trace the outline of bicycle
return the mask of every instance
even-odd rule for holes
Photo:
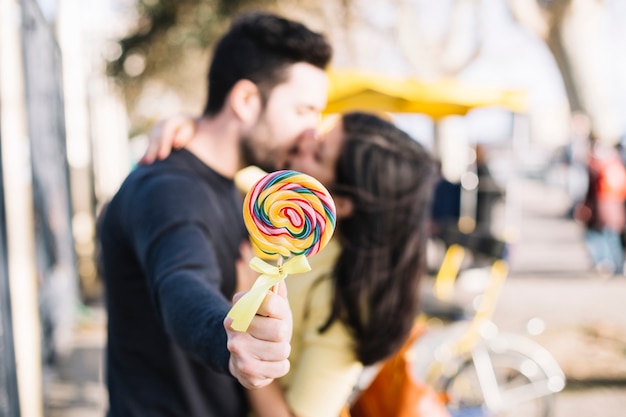
[[[554,357],[542,346],[528,337],[519,334],[501,332],[491,320],[503,285],[508,274],[508,265],[501,250],[489,267],[489,282],[474,313],[467,317],[464,309],[450,302],[456,279],[466,252],[465,247],[457,243],[449,245],[435,279],[434,287],[435,303],[426,303],[422,320],[427,323],[426,333],[417,340],[412,351],[415,377],[434,387],[445,403],[452,417],[509,417],[513,416],[534,417],[549,417],[553,410],[554,396],[565,387],[566,380],[563,372]],[[482,250],[493,258],[493,251]]]

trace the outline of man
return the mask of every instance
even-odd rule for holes
[[[241,168],[253,163],[269,171],[282,165],[300,137],[315,126],[326,103],[327,81],[324,70],[330,59],[331,49],[323,37],[300,24],[270,14],[252,13],[238,18],[217,45],[209,72],[209,94],[203,115],[198,121],[195,135],[185,149],[175,152],[166,160],[142,167],[131,173],[107,208],[100,227],[108,313],[107,378],[110,401],[109,416],[223,416],[246,416],[247,408],[239,382],[246,388],[262,387],[288,372],[289,341],[291,336],[291,317],[283,286],[280,294],[269,294],[247,332],[240,333],[230,329],[230,319],[225,319],[236,284],[235,265],[241,242],[247,239],[242,217],[241,200],[231,178]]]

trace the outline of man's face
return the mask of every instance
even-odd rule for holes
[[[288,76],[285,82],[276,86],[270,93],[264,110],[257,121],[248,131],[242,139],[242,152],[245,164],[256,165],[267,171],[271,171],[283,168],[286,163],[288,152],[296,146],[298,141],[307,131],[315,128],[319,121],[321,112],[326,105],[328,84],[327,76],[323,70],[307,63],[296,63],[288,71]]]
[[[330,129],[317,137],[313,131],[307,131],[300,139],[296,147],[290,151],[285,168],[290,169],[304,173],[314,177],[329,189],[335,181],[335,172],[338,159],[343,146],[344,136],[341,120],[338,118]]]

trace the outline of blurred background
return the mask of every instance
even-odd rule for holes
[[[586,242],[587,229],[576,213],[587,192],[590,139],[620,153],[626,144],[626,0],[208,0],[0,0],[0,416],[103,416],[106,410],[102,349],[106,341],[102,283],[98,274],[95,226],[100,209],[115,192],[146,147],[146,134],[156,121],[176,113],[200,114],[206,91],[206,73],[213,43],[237,12],[254,7],[276,11],[327,35],[336,50],[331,67],[334,86],[350,83],[357,91],[372,91],[388,100],[387,85],[408,81],[418,86],[416,95],[401,97],[401,107],[382,109],[440,159],[443,189],[452,190],[432,214],[440,222],[451,220],[458,233],[480,232],[508,244],[509,274],[493,319],[500,328],[522,332],[533,322],[533,337],[552,353],[567,376],[567,388],[557,395],[555,416],[622,415],[626,405],[626,282],[621,265],[592,262]],[[379,104],[331,92],[330,106],[336,111],[351,108],[375,109]],[[430,272],[436,273],[446,236],[434,236],[429,248]],[[468,270],[477,265],[475,258],[463,267]]]

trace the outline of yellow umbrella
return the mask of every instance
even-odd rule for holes
[[[330,70],[329,75],[330,85],[328,103],[324,113],[336,113],[359,110],[364,111],[381,111],[393,113],[422,113],[436,119],[451,115],[464,115],[469,111],[477,107],[500,106],[515,112],[523,112],[526,108],[526,93],[521,90],[507,90],[498,88],[465,84],[453,79],[446,79],[433,82],[423,82],[408,78],[396,78],[380,74],[353,70]]]

